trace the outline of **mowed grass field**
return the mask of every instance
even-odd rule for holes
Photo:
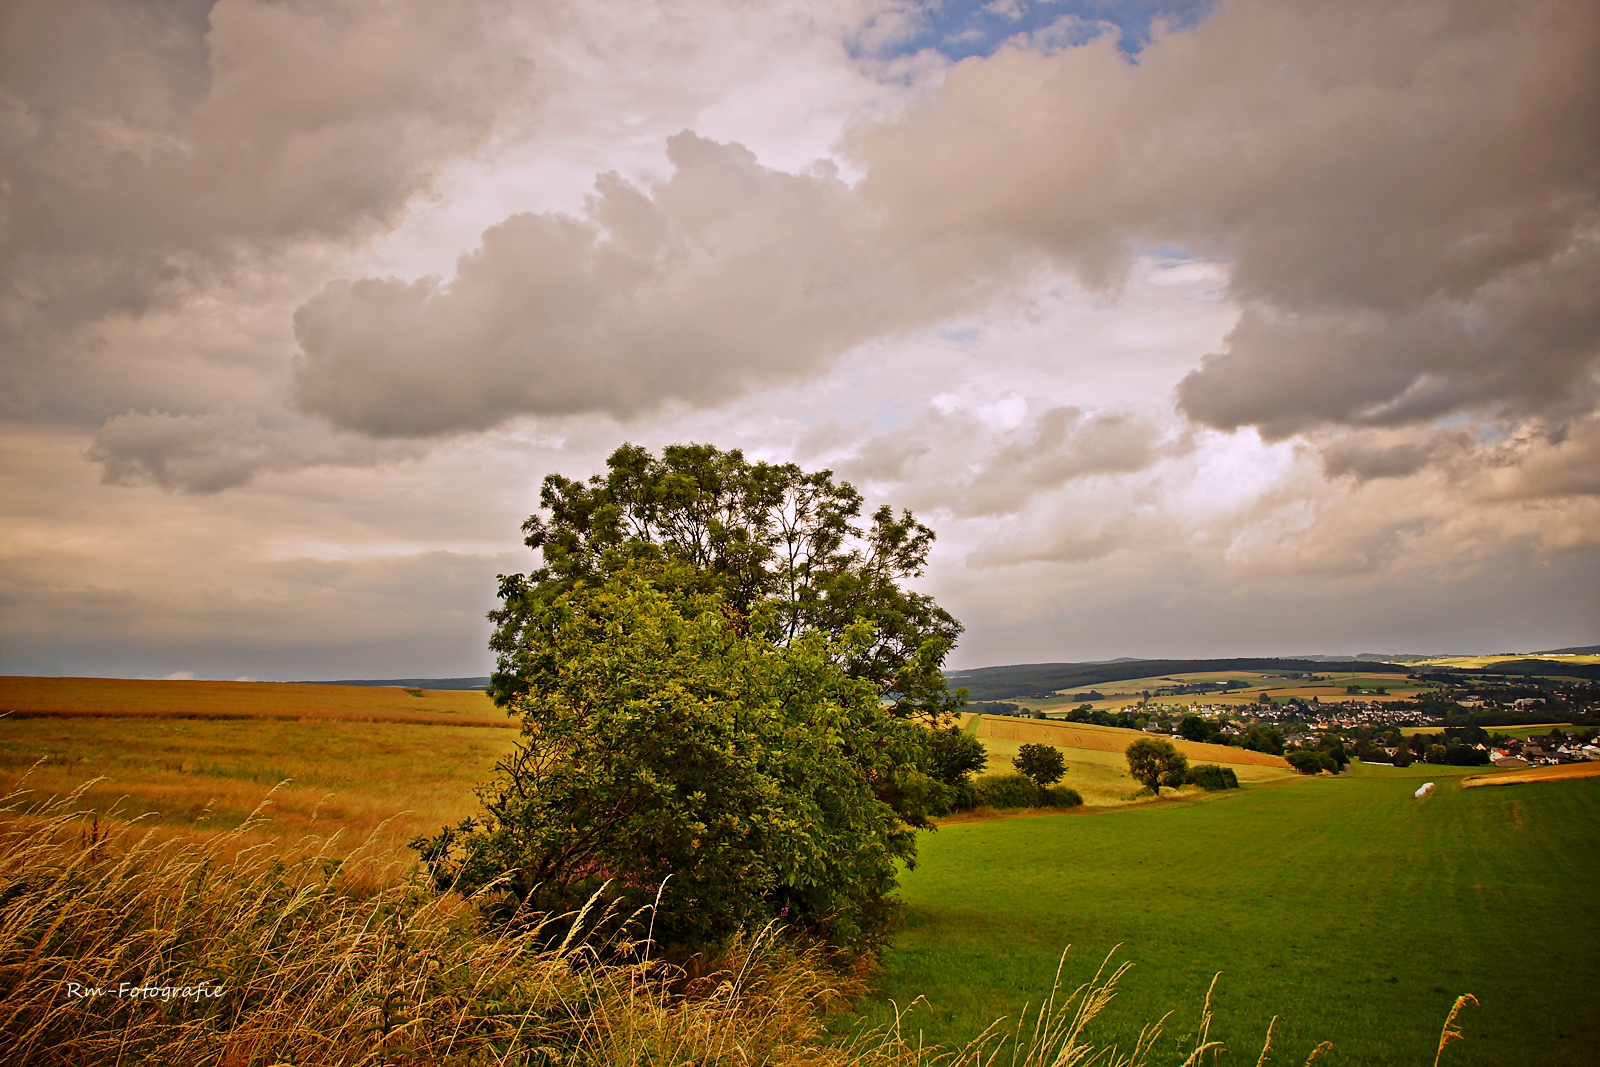
[[[1232,1051],[1223,1062],[1254,1063],[1270,1019],[1279,1016],[1271,1062],[1299,1064],[1322,1039],[1335,1042],[1319,1065],[1431,1065],[1441,1025],[1456,994],[1473,993],[1482,1001],[1460,1020],[1468,1040],[1445,1053],[1446,1064],[1592,1064],[1600,1060],[1592,1019],[1600,972],[1600,926],[1593,913],[1593,890],[1600,880],[1600,779],[1463,791],[1455,779],[1470,768],[1362,768],[1346,776],[1288,780],[1192,802],[1146,805],[1110,811],[948,825],[921,839],[919,866],[901,879],[909,920],[886,957],[880,995],[861,1007],[854,1021],[879,1026],[923,995],[902,1026],[930,1042],[961,1042],[1047,993],[1062,949],[1072,945],[1064,979],[1069,988],[1088,979],[1111,948],[1135,964],[1098,1032],[1130,1046],[1140,1026],[1173,1010],[1159,1062],[1194,1031],[1207,985],[1219,970],[1213,1031]],[[1412,792],[1429,779],[1439,785],[1421,801]]]
[[[472,789],[516,743],[515,725],[480,692],[425,691],[418,697],[397,689],[280,684],[8,678],[0,681],[0,709],[16,713],[0,716],[0,783],[9,791],[20,784],[38,798],[67,794],[92,779],[103,778],[84,793],[79,808],[142,818],[157,826],[206,831],[236,828],[277,785],[266,812],[273,821],[256,837],[334,833],[353,845],[380,828],[378,847],[402,859],[410,856],[404,845],[413,835],[465,817],[477,809]]]

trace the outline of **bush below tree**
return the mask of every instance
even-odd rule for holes
[[[1061,785],[1041,786],[1028,776],[1020,774],[983,775],[974,780],[973,786],[978,807],[997,809],[1066,808],[1081,806],[1083,802],[1080,794],[1069,787]]]
[[[1197,785],[1209,792],[1240,788],[1236,772],[1230,768],[1214,764],[1200,764],[1189,768],[1187,779],[1190,784]]]

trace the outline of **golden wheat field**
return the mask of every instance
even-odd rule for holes
[[[1505,786],[1530,783],[1568,781],[1600,776],[1600,761],[1551,766],[1541,766],[1497,773],[1469,776],[1461,780],[1462,789],[1489,786]]]
[[[1024,743],[1048,744],[1061,750],[1068,768],[1060,784],[1078,791],[1087,808],[1108,808],[1151,802],[1143,786],[1129,775],[1124,752],[1131,741],[1145,735],[1138,731],[1088,725],[983,715],[973,729],[988,751],[987,774],[1016,773],[1011,761]],[[1242,784],[1249,785],[1297,776],[1280,757],[1235,748],[1176,740],[1172,742],[1194,763],[1228,763]],[[1190,786],[1164,796],[1197,799],[1206,795],[1203,790]]]
[[[1050,745],[1059,748],[1123,753],[1131,742],[1146,735],[1139,731],[1088,724],[1054,722],[1046,720],[986,715],[981,717],[977,732],[978,738]],[[1190,761],[1288,769],[1288,764],[1282,757],[1234,747],[1177,740],[1172,742]]]
[[[346,848],[379,830],[379,850],[405,857],[409,838],[475,812],[473,788],[516,743],[516,724],[479,692],[423,691],[417,697],[401,689],[260,683],[7,678],[0,686],[0,739],[0,773],[7,787],[28,789],[33,797],[63,796],[89,783],[76,800],[80,810],[111,811],[158,826],[210,833],[236,829],[271,790],[261,834],[337,833]]]

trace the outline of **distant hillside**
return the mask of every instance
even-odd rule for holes
[[[1531,658],[1498,661],[1482,667],[1468,668],[1445,666],[1422,668],[1418,675],[1422,677],[1451,678],[1457,676],[1497,676],[1501,677],[1518,676],[1551,676],[1575,678],[1589,680],[1600,680],[1600,664],[1568,662]]]
[[[1600,655],[1600,645],[1589,645],[1564,648],[1539,652],[1537,655]]]
[[[1200,660],[1125,660],[1112,662],[1031,664],[992,667],[946,672],[952,687],[966,687],[974,700],[993,700],[1009,698],[1041,698],[1056,691],[1130,679],[1188,673],[1239,671],[1268,672],[1355,672],[1371,674],[1408,674],[1412,668],[1402,664],[1368,661],[1271,658],[1240,658]]]
[[[488,675],[483,677],[379,679],[316,680],[297,683],[302,684],[377,687],[385,686],[437,690],[465,690],[486,688],[489,681]]]

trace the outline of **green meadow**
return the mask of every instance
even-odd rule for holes
[[[1482,1004],[1463,1013],[1466,1043],[1451,1046],[1446,1064],[1593,1064],[1599,1056],[1591,1023],[1600,976],[1600,930],[1592,905],[1600,874],[1600,780],[1463,791],[1454,780],[1466,768],[1357,766],[1350,775],[1273,783],[1192,801],[1106,811],[947,825],[922,840],[919,865],[902,879],[908,921],[887,956],[877,996],[860,1006],[853,1024],[883,1025],[915,1002],[901,1022],[904,1034],[930,1042],[959,1043],[1048,992],[1062,949],[1071,945],[1062,981],[1070,987],[1088,979],[1109,951],[1135,964],[1100,1028],[1100,1037],[1130,1046],[1141,1025],[1172,1011],[1160,1060],[1193,1033],[1209,983],[1218,971],[1212,1035],[1225,1040],[1233,1063],[1254,1063],[1271,1018],[1278,1016],[1271,1062],[1300,1064],[1323,1039],[1335,1045],[1318,1063],[1353,1065],[1431,1064],[1442,1023],[1456,995],[1472,992]],[[1426,779],[1439,783],[1424,800],[1411,794]]]

